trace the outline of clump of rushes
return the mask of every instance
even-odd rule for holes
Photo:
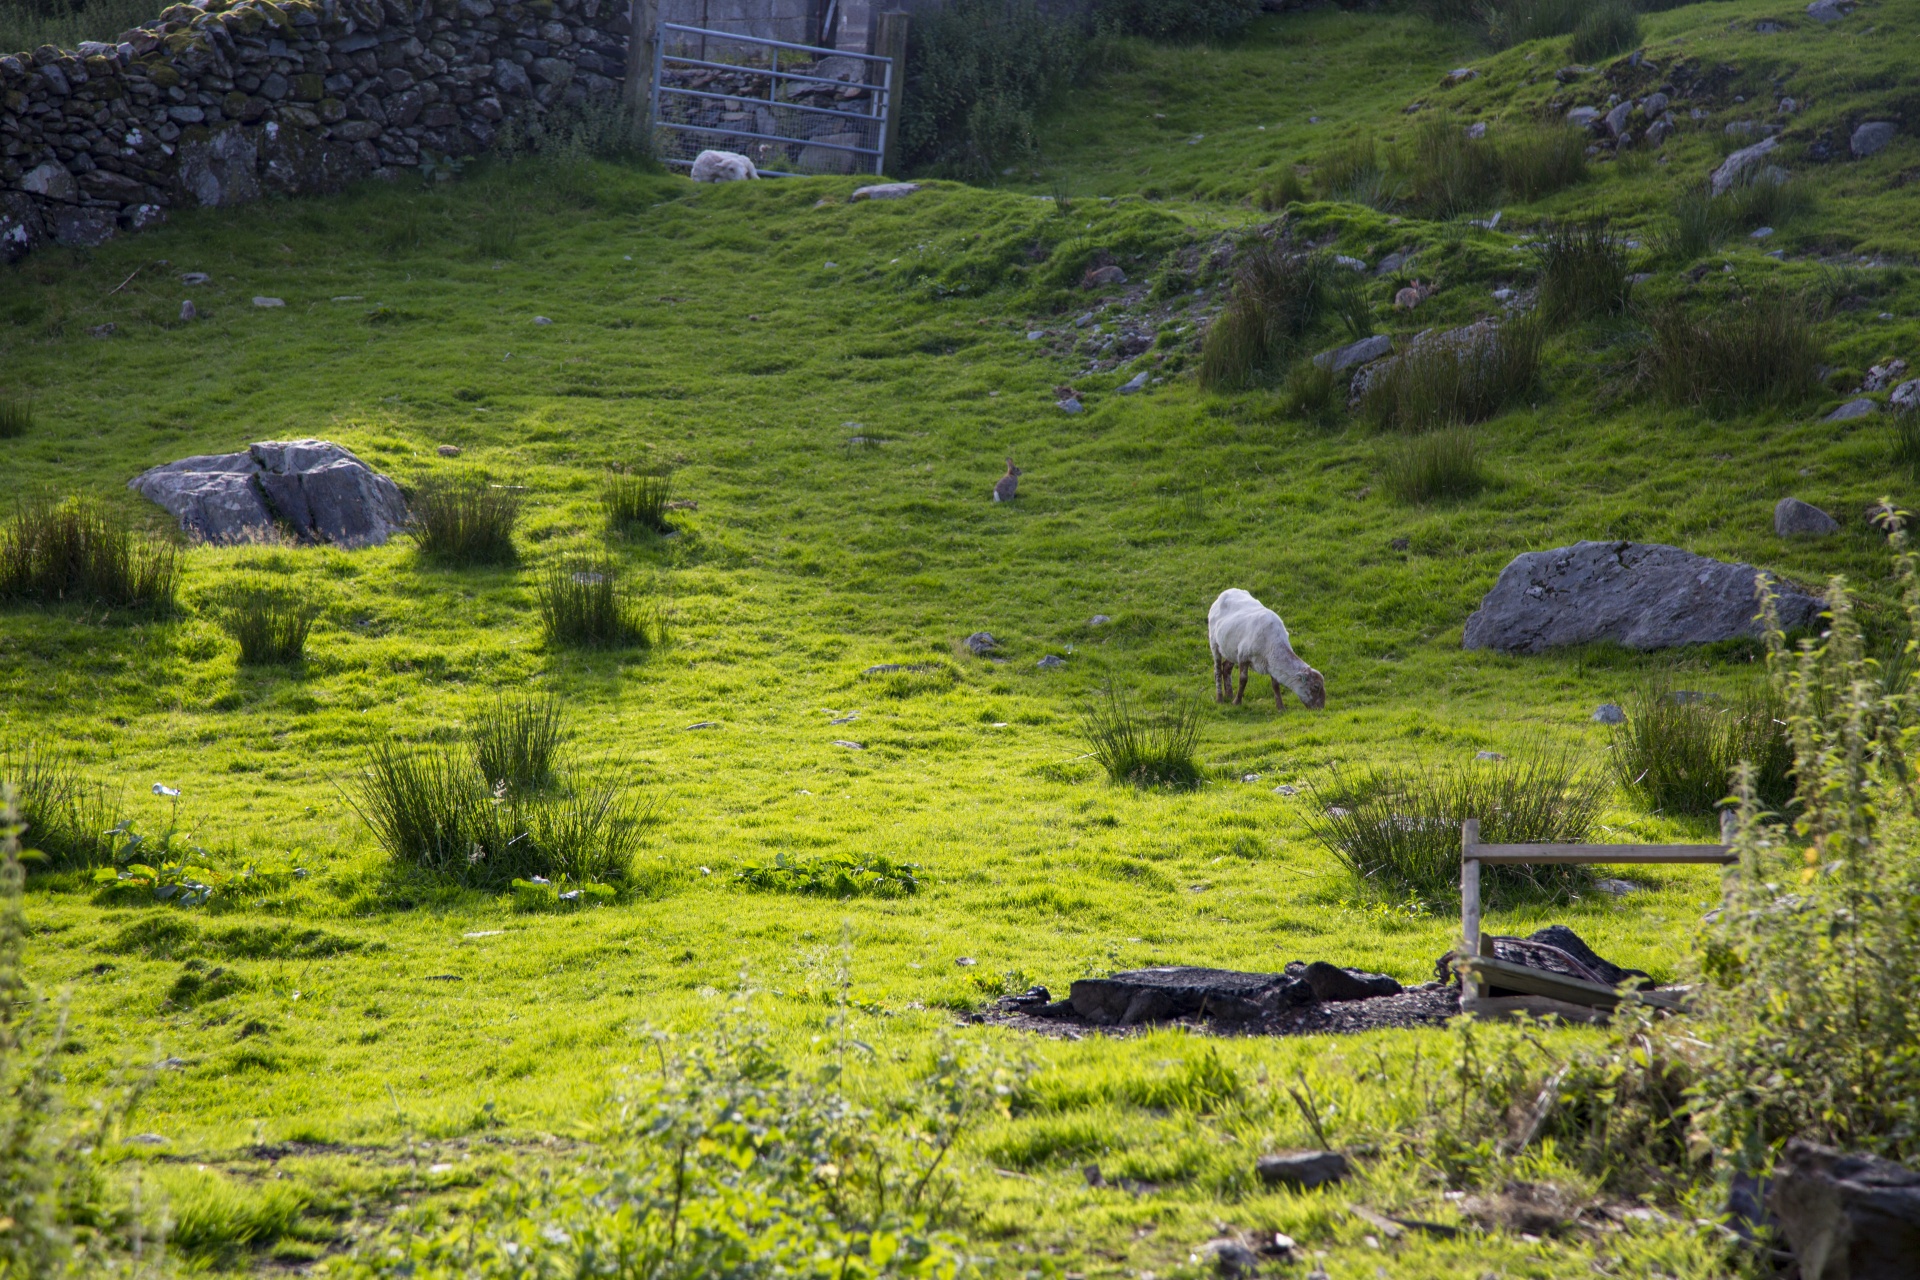
[[[1731,792],[1735,770],[1743,761],[1751,766],[1754,794],[1762,803],[1778,811],[1793,798],[1793,754],[1782,696],[1769,686],[1757,686],[1728,701],[1682,695],[1663,679],[1646,684],[1632,704],[1626,721],[1612,729],[1611,763],[1620,787],[1650,812],[1710,815]]]
[[[1433,430],[1393,443],[1383,461],[1383,480],[1388,490],[1401,502],[1414,503],[1468,499],[1481,491],[1488,482],[1479,447],[1471,431],[1462,426]]]
[[[302,599],[285,585],[262,582],[245,582],[233,585],[223,592],[217,607],[218,623],[239,646],[241,665],[296,664],[304,660],[304,647],[320,608],[311,601]]]
[[[652,644],[660,633],[657,607],[628,584],[619,566],[610,559],[569,559],[547,565],[535,587],[543,633],[549,646],[594,647],[640,647]]]
[[[1638,12],[1625,0],[1600,0],[1584,9],[1573,29],[1568,52],[1575,63],[1592,63],[1626,51],[1639,43],[1641,32]]]
[[[1540,264],[1539,311],[1550,324],[1573,323],[1598,317],[1623,313],[1629,308],[1631,289],[1626,251],[1604,219],[1553,226],[1536,249]]]
[[[1893,464],[1920,480],[1920,409],[1906,408],[1896,411],[1892,417],[1891,457]]]
[[[1670,206],[1667,225],[1656,234],[1656,243],[1664,256],[1676,262],[1689,262],[1716,249],[1733,230],[1731,210],[1726,204],[1715,199],[1705,186],[1688,188],[1675,197]]]
[[[105,865],[111,861],[114,843],[108,833],[122,817],[120,799],[105,786],[89,779],[69,752],[31,740],[0,749],[0,790],[11,786],[20,820],[25,826],[25,844],[46,857],[50,869],[86,868]]]
[[[135,532],[91,501],[31,502],[0,527],[0,600],[88,603],[159,615],[173,611],[181,572],[177,550],[170,542]]]
[[[1405,352],[1364,369],[1360,397],[1361,412],[1378,427],[1417,431],[1483,421],[1530,394],[1536,386],[1543,332],[1536,321],[1527,317],[1496,325],[1486,322],[1455,330],[1434,333],[1412,343]]]
[[[552,695],[519,696],[503,695],[480,710],[469,727],[469,737],[480,773],[492,786],[518,792],[547,790],[555,784],[559,750],[566,734],[559,699]]]
[[[479,480],[432,480],[420,483],[411,501],[411,533],[423,557],[451,566],[510,564],[517,558],[512,536],[519,513],[520,499],[516,491]]]
[[[1264,384],[1274,377],[1335,300],[1334,264],[1324,253],[1298,254],[1279,241],[1257,240],[1241,251],[1229,301],[1208,332],[1201,349],[1200,380],[1210,390],[1238,390]]]
[[[666,516],[672,488],[670,475],[654,475],[635,473],[625,466],[608,469],[602,481],[601,503],[609,528],[617,533],[641,528],[657,533],[667,532],[669,527]]]
[[[1657,311],[1651,320],[1651,339],[1641,356],[1641,380],[1668,403],[1726,413],[1796,403],[1815,391],[1822,354],[1806,301],[1798,295],[1776,292],[1755,295],[1695,318],[1676,302]]]
[[[10,394],[0,394],[0,438],[12,438],[24,435],[31,428],[33,420],[32,400]]]
[[[1458,898],[1462,822],[1469,817],[1481,820],[1481,839],[1490,843],[1583,842],[1589,833],[1608,790],[1606,775],[1590,768],[1574,750],[1535,740],[1510,751],[1505,761],[1378,769],[1310,784],[1309,832],[1358,878],[1393,895],[1411,895],[1436,903]],[[1560,897],[1590,882],[1585,867],[1512,866],[1487,869],[1482,888],[1492,897]]]
[[[1096,760],[1103,766],[1111,782],[1144,788],[1191,789],[1201,781],[1201,770],[1194,756],[1199,730],[1199,707],[1190,699],[1177,700],[1160,716],[1142,714],[1121,690],[1109,689],[1082,716],[1081,732]]]

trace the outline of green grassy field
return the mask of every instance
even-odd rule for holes
[[[59,875],[30,891],[34,978],[71,999],[70,1086],[85,1095],[153,1052],[172,1060],[134,1121],[168,1143],[125,1150],[185,1204],[226,1205],[198,1255],[223,1272],[301,1265],[341,1246],[398,1200],[468,1185],[602,1108],[618,1068],[642,1059],[637,1027],[697,1028],[744,979],[781,1045],[802,1061],[821,1053],[845,964],[869,1091],[884,1096],[957,1016],[1006,992],[1154,962],[1264,969],[1320,957],[1421,982],[1451,942],[1454,905],[1409,903],[1361,886],[1306,834],[1307,797],[1275,793],[1343,766],[1464,760],[1541,736],[1603,755],[1591,709],[1660,675],[1730,693],[1758,678],[1752,653],[1503,657],[1460,649],[1461,624],[1513,554],[1591,537],[1651,539],[1882,594],[1886,552],[1862,512],[1916,486],[1891,466],[1887,418],[1821,421],[1870,364],[1920,347],[1920,278],[1890,266],[1914,254],[1913,139],[1866,161],[1804,166],[1818,204],[1764,243],[1737,235],[1700,276],[1642,249],[1643,296],[1709,304],[1768,281],[1870,304],[1822,316],[1830,396],[1721,419],[1622,390],[1639,330],[1601,321],[1553,336],[1538,399],[1476,429],[1493,480],[1470,502],[1408,507],[1382,487],[1387,438],[1350,418],[1325,428],[1289,416],[1273,392],[1209,397],[1193,383],[1192,323],[1218,306],[1224,284],[1159,301],[1162,382],[1131,398],[1069,351],[1080,270],[1102,249],[1142,280],[1179,252],[1272,219],[1250,200],[1265,178],[1369,132],[1391,146],[1414,100],[1495,121],[1544,112],[1564,40],[1495,53],[1410,15],[1326,12],[1264,19],[1229,51],[1132,48],[1049,121],[1042,157],[999,191],[936,183],[903,202],[847,204],[851,179],[709,187],[605,164],[497,164],[450,183],[176,215],[168,228],[88,252],[48,251],[0,273],[0,390],[33,399],[34,428],[1,446],[0,499],[92,494],[153,529],[166,519],[123,487],[145,466],[267,439],[332,438],[405,483],[459,476],[527,487],[514,568],[441,570],[411,549],[190,548],[180,614],[158,622],[18,605],[0,614],[0,739],[68,745],[149,833],[171,818],[153,783],[180,788],[179,823],[223,871],[276,870],[188,911]],[[1182,1034],[1045,1042],[975,1027],[953,1033],[1031,1057],[1042,1099],[966,1144],[961,1222],[979,1247],[1042,1274],[1174,1274],[1221,1227],[1288,1231],[1337,1276],[1566,1275],[1602,1257],[1616,1274],[1715,1275],[1715,1246],[1676,1218],[1597,1243],[1502,1236],[1368,1243],[1348,1199],[1442,1219],[1455,1212],[1401,1136],[1447,1084],[1458,1043],[1444,1031],[1215,1044]],[[1730,65],[1705,122],[1483,229],[1335,203],[1296,206],[1295,224],[1366,260],[1417,245],[1441,290],[1414,315],[1389,311],[1390,280],[1370,285],[1379,324],[1399,333],[1498,312],[1491,290],[1530,278],[1527,231],[1544,216],[1604,211],[1650,245],[1670,199],[1717,163],[1740,88],[1802,96],[1790,143],[1872,115],[1906,91],[1894,67],[1920,4],[1889,0],[1832,29],[1732,34],[1772,9],[1741,0],[1648,16],[1648,55]],[[632,787],[657,818],[618,903],[562,914],[435,885],[389,868],[345,796],[371,742],[446,743],[498,692],[558,693],[580,775]],[[1328,684],[1326,711],[1204,705],[1201,790],[1181,796],[1111,787],[1088,759],[1077,721],[1101,687],[1206,697],[1205,608],[1228,585],[1274,604]],[[606,552],[660,592],[670,633],[659,647],[593,656],[542,647],[532,585],[542,564]],[[1642,874],[1648,893],[1500,911],[1503,932],[1564,920],[1612,959],[1671,979],[1688,964],[1690,927],[1719,895],[1714,871]],[[211,604],[241,574],[282,578],[322,605],[303,669],[241,669]],[[1336,1105],[1333,1136],[1376,1157],[1351,1195],[1270,1193],[1251,1181],[1253,1155],[1311,1138],[1281,1083],[1298,1071]],[[923,868],[918,896],[835,901],[745,890],[734,873],[777,856],[882,855]],[[603,467],[673,467],[678,534],[610,537],[595,508]],[[1843,532],[1818,543],[1776,540],[1771,507],[1790,493],[1837,513]],[[1706,825],[1649,816],[1614,800],[1601,838],[1707,837]],[[1212,1093],[1174,1088],[1214,1053],[1233,1083]],[[1009,455],[1025,470],[1016,504],[988,501]],[[1093,1161],[1151,1193],[1088,1187],[1079,1166]],[[959,641],[979,629],[1002,639],[1001,662],[972,657]],[[877,663],[932,663],[921,675],[863,676]],[[1083,416],[1054,407],[1063,381],[1085,394]],[[1444,92],[1439,77],[1465,64],[1481,78]],[[1545,1152],[1523,1174],[1567,1177]]]

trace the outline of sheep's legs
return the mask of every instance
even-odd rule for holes
[[[1240,664],[1238,689],[1232,700],[1235,705],[1241,705],[1251,670],[1251,662],[1247,661]]]
[[[1277,711],[1284,712],[1285,707],[1282,695],[1283,686],[1277,677],[1272,677],[1273,690]]]
[[[1214,653],[1213,658],[1216,703],[1227,703],[1230,687],[1230,678],[1231,664]]]

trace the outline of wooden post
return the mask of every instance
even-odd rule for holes
[[[909,14],[900,10],[879,13],[873,52],[892,60],[888,83],[883,152],[880,171],[884,176],[897,173],[899,125],[904,94],[909,22]]]
[[[1479,820],[1469,818],[1462,822],[1462,857],[1461,870],[1462,928],[1461,956],[1468,957],[1480,954],[1481,942],[1480,862],[1475,855],[1479,839]],[[1462,1000],[1478,996],[1477,985],[1468,971],[1462,974]]]
[[[1720,838],[1722,847],[1730,850],[1735,838],[1737,826],[1737,812],[1732,809],[1723,809],[1720,814]]]
[[[651,143],[651,92],[659,24],[659,0],[630,0],[630,31],[624,93],[625,100],[637,137],[644,143]]]

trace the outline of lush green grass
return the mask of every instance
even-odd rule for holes
[[[412,487],[442,477],[521,487],[512,564],[446,568],[405,539],[365,552],[271,546],[188,549],[176,617],[104,621],[75,605],[8,605],[0,621],[0,737],[60,741],[153,832],[169,819],[154,782],[182,788],[182,826],[221,869],[259,868],[190,913],[51,874],[31,896],[36,977],[73,993],[73,1087],[86,1092],[158,1045],[182,1065],[160,1073],[137,1123],[246,1191],[187,1190],[219,1266],[307,1248],[363,1204],[468,1185],[504,1150],[526,1154],[602,1102],[617,1067],[649,1060],[635,1028],[701,1025],[746,970],[779,1042],[798,1058],[826,1053],[844,938],[862,1089],[891,1090],[944,1028],[993,994],[1151,962],[1266,968],[1315,957],[1424,980],[1456,922],[1363,888],[1310,838],[1308,796],[1274,793],[1343,768],[1456,763],[1533,738],[1603,750],[1591,707],[1637,690],[1666,660],[1596,649],[1523,659],[1459,650],[1462,622],[1513,553],[1595,536],[1665,540],[1817,582],[1836,571],[1881,594],[1885,546],[1859,515],[1886,491],[1911,506],[1915,481],[1889,472],[1887,421],[1818,422],[1870,363],[1920,347],[1917,282],[1872,269],[1873,305],[1818,319],[1832,374],[1824,398],[1720,418],[1630,390],[1638,321],[1605,316],[1545,339],[1539,390],[1474,430],[1496,486],[1449,505],[1403,507],[1387,492],[1380,439],[1319,388],[1291,416],[1283,393],[1201,394],[1191,325],[1219,303],[1225,276],[1200,267],[1164,325],[1165,381],[1134,397],[1057,349],[1089,297],[1073,287],[1099,248],[1136,275],[1257,221],[1255,183],[1365,128],[1397,143],[1408,100],[1524,119],[1553,94],[1563,41],[1491,55],[1411,16],[1325,12],[1265,20],[1235,49],[1147,49],[1074,96],[1045,154],[1076,198],[1069,216],[1026,193],[935,184],[908,201],[848,205],[851,179],[708,188],[607,167],[483,169],[456,183],[178,215],[165,231],[0,271],[0,346],[9,394],[33,399],[33,428],[4,446],[0,501],[85,491],[161,528],[123,481],[152,463],[290,434],[331,436]],[[1568,1274],[1588,1269],[1589,1244],[1403,1240],[1376,1254],[1345,1198],[1436,1216],[1452,1212],[1394,1138],[1449,1088],[1458,1050],[1441,1032],[1219,1046],[1234,1092],[1181,1034],[1049,1043],[973,1028],[959,1034],[1034,1056],[1033,1105],[964,1149],[968,1232],[1009,1259],[1095,1274],[1178,1267],[1218,1223],[1283,1230],[1330,1252],[1329,1272]],[[393,869],[346,800],[372,741],[459,751],[503,691],[560,697],[578,773],[656,802],[620,900],[553,915]],[[1508,212],[1497,232],[1329,202],[1294,206],[1295,229],[1368,261],[1405,246],[1442,289],[1411,315],[1388,309],[1394,279],[1367,277],[1375,317],[1397,337],[1498,312],[1492,289],[1530,285],[1537,259],[1515,247],[1539,221],[1611,213],[1617,235],[1642,238],[1718,158],[1729,102],[1656,161],[1602,161],[1587,182]],[[1329,688],[1327,712],[1202,705],[1194,792],[1109,787],[1078,733],[1102,687],[1206,697],[1206,604],[1233,584],[1275,605]],[[1707,309],[1764,283],[1809,290],[1825,278],[1810,248],[1913,252],[1912,140],[1822,173],[1822,203],[1763,245],[1739,237],[1698,281],[1640,250],[1640,296]],[[1638,872],[1647,893],[1496,912],[1501,932],[1566,921],[1615,962],[1674,977],[1717,872]],[[648,648],[574,649],[542,640],[538,589],[549,568],[594,557],[659,586],[668,640]],[[1857,88],[1920,22],[1909,1],[1793,38],[1813,132],[1872,101]],[[1278,1082],[1298,1071],[1337,1111],[1334,1140],[1386,1149],[1351,1198],[1268,1192],[1247,1178],[1257,1150],[1311,1140]],[[319,608],[301,667],[243,668],[210,607],[218,588],[263,573],[298,582]],[[916,864],[919,893],[894,899],[749,891],[734,875],[784,856]],[[1769,11],[1745,0],[1647,16],[1649,49],[1679,36],[1763,88],[1787,47],[1725,28]],[[601,485],[610,463],[674,475],[675,537],[609,537]],[[1653,1229],[1609,1248],[1620,1273],[1714,1274],[1693,1238]],[[1770,508],[1789,492],[1841,515],[1843,532],[1819,542],[1774,539]],[[1597,838],[1708,837],[1698,820],[1653,819],[1614,795]],[[1686,687],[1734,692],[1754,676],[1748,649],[1682,656]],[[176,321],[186,270],[210,271],[193,327]],[[1078,1166],[1093,1161],[1156,1192],[1089,1188]],[[1018,503],[987,500],[1009,454],[1025,470]],[[996,664],[958,646],[982,628],[1002,640]],[[254,1192],[274,1159],[301,1195]],[[1089,411],[1063,416],[1053,389],[1070,378]],[[1467,59],[1483,77],[1443,92],[1439,76]],[[1522,1174],[1565,1176],[1541,1155]]]

